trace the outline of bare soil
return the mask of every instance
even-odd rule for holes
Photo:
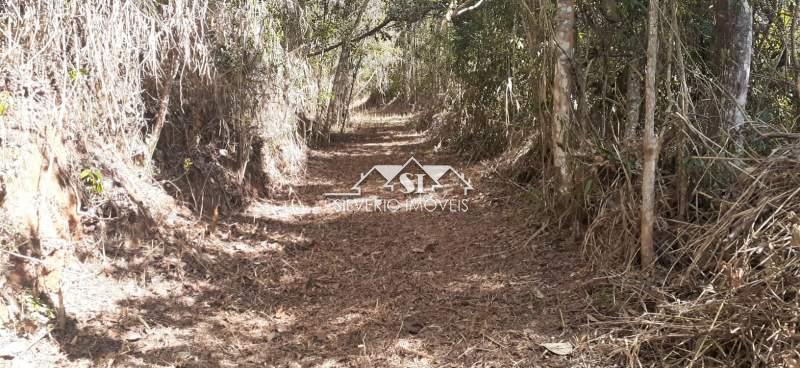
[[[217,367],[242,366],[317,367],[598,367],[586,343],[589,338],[581,329],[589,313],[585,298],[589,271],[581,262],[577,246],[537,211],[525,192],[500,178],[481,175],[485,168],[466,164],[453,155],[435,153],[434,147],[406,126],[405,116],[364,117],[352,131],[334,136],[331,146],[310,152],[307,176],[280,197],[252,204],[245,212],[224,216],[213,234],[205,234],[206,224],[187,229],[171,243],[144,241],[105,249],[105,257],[77,264],[67,273],[66,308],[71,319],[67,331],[53,332],[37,341],[30,338],[14,360],[0,360],[0,366],[13,362],[20,366],[166,366]],[[325,192],[345,192],[374,164],[403,164],[411,155],[425,164],[447,164],[464,171],[476,189],[467,194],[469,211],[338,212]],[[550,342],[571,342],[576,348],[570,355],[558,356],[539,345]],[[440,194],[454,196],[458,188]]]

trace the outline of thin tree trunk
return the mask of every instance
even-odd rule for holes
[[[291,2],[287,1],[283,6],[282,11],[282,18],[281,18],[284,31],[284,36],[283,43],[284,49],[290,52],[303,45],[303,36],[302,21],[305,5],[305,1],[301,1]]]
[[[720,126],[722,130],[729,133],[738,152],[743,149],[742,129],[745,121],[744,110],[746,106],[749,89],[750,69],[753,50],[753,19],[752,8],[747,0],[716,0],[716,22],[718,42],[718,53],[720,72],[720,80],[722,84],[723,92],[721,107]]]
[[[331,88],[331,99],[328,106],[324,127],[322,132],[324,136],[328,135],[331,128],[343,123],[345,104],[347,97],[347,89],[349,77],[352,68],[351,59],[352,43],[346,42],[341,47],[339,59]]]
[[[357,80],[357,76],[360,70],[363,57],[360,57],[355,65],[352,69],[352,72],[348,76],[349,80],[348,81],[347,97],[344,103],[343,116],[340,127],[340,132],[343,133],[349,120],[350,112],[350,107],[352,103],[354,89]]]
[[[346,115],[344,110],[349,108],[346,104],[348,94],[349,76],[353,68],[352,55],[353,46],[352,37],[362,18],[362,17],[370,0],[365,0],[357,5],[354,23],[348,26],[342,35],[341,50],[334,77],[333,84],[331,88],[331,99],[328,106],[326,117],[322,131],[323,135],[327,137],[331,128],[339,124],[346,124]]]
[[[575,39],[575,0],[558,0],[556,21],[555,38],[557,60],[556,58],[553,88],[553,119],[551,133],[551,140],[554,168],[559,172],[559,191],[563,194],[569,193],[572,185],[572,173],[567,160],[565,133],[572,120],[572,88],[574,84],[570,67],[574,55]]]
[[[626,124],[624,136],[624,140],[628,142],[632,141],[636,136],[637,129],[639,125],[640,114],[642,101],[642,81],[640,73],[637,67],[637,63],[630,63],[628,70],[627,86],[626,95],[627,113],[626,120]]]
[[[239,127],[239,137],[240,143],[238,160],[239,166],[237,170],[237,185],[241,186],[244,181],[247,168],[251,157],[254,134],[251,128],[251,124],[248,120],[248,122]]]
[[[166,80],[159,101],[159,109],[155,118],[153,129],[147,137],[145,142],[147,147],[146,160],[151,160],[156,149],[161,133],[165,124],[166,116],[168,112],[169,104],[172,88],[176,75],[178,64],[178,58],[173,56],[170,61],[168,74],[166,76]]]
[[[655,216],[655,170],[658,157],[658,143],[655,133],[654,125],[656,102],[656,74],[658,51],[658,26],[659,0],[649,0],[647,63],[645,78],[645,122],[643,134],[643,159],[641,221],[640,239],[641,243],[640,255],[642,268],[648,268],[653,265],[655,258],[653,239],[653,231]]]
[[[798,22],[800,15],[800,6],[793,4],[792,7],[792,20],[790,25],[789,40],[790,49],[789,52],[789,65],[793,74],[796,92],[795,95],[795,101],[800,100],[800,66],[797,60],[796,34],[797,32]]]
[[[681,124],[681,132],[678,133],[678,139],[676,144],[678,151],[676,167],[677,166],[676,184],[677,194],[677,206],[678,210],[677,217],[680,220],[686,220],[688,209],[688,178],[686,157],[685,136],[682,132],[685,124]],[[675,32],[674,37],[679,40],[675,44],[676,49],[675,56],[677,63],[677,75],[680,82],[680,100],[679,107],[680,113],[685,119],[689,114],[689,107],[690,103],[689,90],[686,75],[685,58],[683,48],[683,43],[678,32],[677,7],[677,0],[672,3],[672,12],[670,21],[672,24],[672,32]]]

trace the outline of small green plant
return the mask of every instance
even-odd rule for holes
[[[9,91],[3,91],[1,92],[0,93],[0,116],[4,115],[10,110],[12,102],[12,97]]]
[[[88,75],[88,71],[85,69],[70,69],[68,72],[70,80],[74,82],[83,77],[89,76]]]
[[[91,191],[97,194],[101,194],[103,191],[103,177],[100,171],[94,168],[88,168],[83,170],[80,174],[80,178],[86,186],[90,188]]]
[[[193,163],[191,159],[190,158],[186,158],[183,162],[183,166],[184,172],[189,172],[191,169],[193,165]]]
[[[27,310],[40,315],[47,319],[51,320],[55,318],[55,313],[53,309],[39,297],[25,293],[23,300]]]
[[[323,91],[318,95],[320,95],[320,99],[325,102],[328,102],[334,98],[333,93],[330,91]]]

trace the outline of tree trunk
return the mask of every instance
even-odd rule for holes
[[[627,108],[626,125],[624,136],[625,141],[629,142],[636,137],[637,129],[639,125],[640,113],[642,101],[642,84],[640,72],[637,68],[638,63],[633,63],[629,65],[627,82],[626,99]]]
[[[790,24],[789,41],[789,60],[788,64],[790,68],[794,80],[795,90],[795,109],[796,111],[800,110],[800,63],[798,63],[798,59],[796,41],[796,37],[798,25],[798,20],[800,20],[800,7],[796,3],[791,6],[792,20]]]
[[[348,77],[349,77],[347,95],[345,102],[345,107],[343,110],[343,118],[341,122],[340,128],[340,132],[344,132],[345,129],[350,116],[350,107],[352,103],[355,86],[357,81],[357,77],[361,67],[361,64],[363,60],[363,56],[359,58]]]
[[[237,185],[241,186],[244,181],[247,167],[251,158],[252,148],[253,144],[254,132],[252,131],[251,122],[247,121],[238,128],[239,132],[239,144],[240,146],[238,152],[238,166],[236,179],[237,181]]]
[[[553,88],[553,120],[551,132],[551,140],[554,168],[559,172],[559,191],[563,194],[570,192],[572,184],[572,173],[567,160],[565,133],[572,120],[572,90],[574,83],[571,71],[571,65],[574,54],[575,40],[575,0],[558,0],[555,33],[556,53],[557,57],[556,61]]]
[[[749,88],[750,70],[753,48],[753,18],[752,9],[747,0],[716,0],[716,15],[717,52],[720,80],[723,92],[720,115],[720,127],[722,131],[729,133],[738,152],[742,150],[743,144],[741,130],[744,124],[745,115],[744,110],[746,106]]]
[[[178,58],[173,55],[169,61],[169,68],[159,101],[159,108],[155,118],[154,125],[152,130],[146,139],[146,160],[151,160],[155,151],[162,131],[165,123],[169,108],[169,103],[173,84],[175,79],[178,66]]]
[[[341,124],[345,124],[344,119],[344,114],[347,107],[345,104],[347,99],[348,83],[352,67],[351,55],[352,49],[352,44],[348,41],[341,46],[339,59],[331,88],[331,99],[328,106],[324,127],[322,132],[324,137],[330,133],[330,128]]]
[[[686,221],[688,209],[688,185],[689,187],[686,157],[686,138],[683,132],[685,129],[685,123],[681,123],[676,145],[678,150],[677,161],[676,185],[677,197],[677,219]],[[677,63],[677,74],[680,85],[680,91],[679,110],[681,115],[685,118],[689,116],[689,110],[690,102],[689,89],[686,74],[684,45],[679,38],[675,45],[676,51],[675,56]],[[673,30],[678,30],[677,7],[677,2],[673,2],[670,20]],[[679,32],[675,37],[680,38]]]
[[[640,237],[641,245],[640,254],[642,268],[646,269],[653,265],[655,258],[653,239],[653,231],[655,216],[655,172],[658,155],[658,143],[655,133],[654,123],[656,103],[656,74],[658,51],[658,30],[659,0],[649,0],[647,63],[645,78],[645,121],[643,135],[643,159],[641,221]]]
[[[285,50],[290,52],[303,45],[304,37],[302,26],[302,20],[304,15],[305,1],[300,1],[292,2],[288,1],[283,5],[282,12],[282,24],[284,31],[283,45]]]
[[[330,128],[340,124],[346,124],[346,111],[349,107],[346,103],[348,98],[350,77],[353,67],[352,57],[353,45],[352,37],[360,22],[370,0],[365,0],[356,5],[354,23],[350,24],[343,32],[340,54],[335,73],[332,87],[331,88],[331,99],[329,103],[324,124],[322,128],[322,136],[327,137],[330,131]]]

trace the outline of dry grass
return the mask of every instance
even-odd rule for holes
[[[41,132],[49,128],[57,130],[67,139],[92,147],[103,142],[130,157],[137,151],[146,122],[144,116],[145,106],[143,81],[147,78],[161,79],[165,73],[163,66],[169,50],[179,50],[183,67],[209,75],[210,61],[207,49],[203,43],[203,21],[205,4],[199,0],[186,4],[179,2],[168,5],[130,1],[116,2],[98,1],[78,2],[40,1],[24,1],[4,8],[2,16],[3,44],[0,70],[9,106],[3,117],[8,128]]]
[[[165,96],[171,95],[166,112],[168,131],[158,141],[163,145],[187,152],[209,141],[222,142],[219,146],[232,154],[236,162],[230,166],[236,184],[240,185],[249,170],[263,172],[267,179],[278,184],[301,172],[304,162],[304,144],[297,135],[295,112],[306,109],[308,97],[313,94],[305,62],[284,50],[280,43],[280,25],[274,15],[284,2],[231,3],[196,0],[157,2],[92,0],[84,2],[66,2],[43,0],[26,0],[1,8],[0,21],[3,32],[0,41],[0,118],[3,122],[0,134],[4,177],[12,178],[19,174],[10,165],[15,154],[14,136],[29,136],[34,144],[45,145],[48,133],[67,143],[67,153],[58,159],[76,173],[88,166],[110,166],[111,162],[139,168],[137,175],[157,174],[150,163],[146,142]],[[155,157],[157,162],[172,156],[177,152],[163,152]],[[259,157],[254,157],[253,144],[263,142]],[[250,160],[261,163],[261,167],[249,167]]]
[[[604,301],[597,299],[600,310],[611,318],[597,325],[610,332],[616,348],[611,351],[632,366],[655,364],[678,367],[692,366],[795,367],[800,360],[797,351],[799,300],[798,296],[800,233],[800,198],[799,163],[790,149],[779,152],[768,158],[743,164],[744,158],[734,163],[745,167],[728,191],[728,198],[714,196],[718,204],[706,209],[705,222],[696,217],[692,223],[663,219],[660,223],[660,268],[651,276],[635,272],[635,251],[626,245],[635,241],[612,241],[613,238],[635,240],[635,229],[638,222],[637,207],[616,204],[633,202],[621,200],[627,191],[619,186],[608,193],[584,240],[587,256],[599,261],[602,268],[626,271],[603,279],[613,296]],[[609,267],[610,262],[616,262],[617,267]],[[670,205],[662,202],[662,209]]]
[[[29,238],[42,238],[43,223],[61,221],[57,216],[45,217],[39,209],[49,199],[36,189],[41,185],[26,185],[50,164],[58,175],[57,195],[83,197],[78,207],[85,222],[141,233],[175,225],[178,207],[165,188],[178,188],[189,194],[176,198],[185,202],[230,193],[243,198],[248,192],[243,187],[281,185],[304,171],[305,144],[297,133],[296,112],[307,110],[309,97],[315,94],[306,61],[288,52],[281,44],[280,11],[292,3],[280,1],[255,2],[100,0],[74,1],[24,0],[0,4],[0,206],[0,266],[9,265],[7,251],[26,254],[18,246]],[[84,184],[78,176],[86,168],[102,174],[98,190]],[[192,180],[178,181],[173,174],[176,168],[183,178],[215,178],[211,184],[196,188]],[[150,144],[159,121],[166,121],[152,158]],[[45,254],[74,249],[53,240],[53,248],[44,243]],[[42,153],[42,160],[30,160],[31,152]],[[0,283],[4,285],[8,270],[1,270]],[[23,211],[31,203],[37,203],[36,211]],[[225,160],[216,160],[225,151]],[[193,207],[202,213],[202,204]]]

